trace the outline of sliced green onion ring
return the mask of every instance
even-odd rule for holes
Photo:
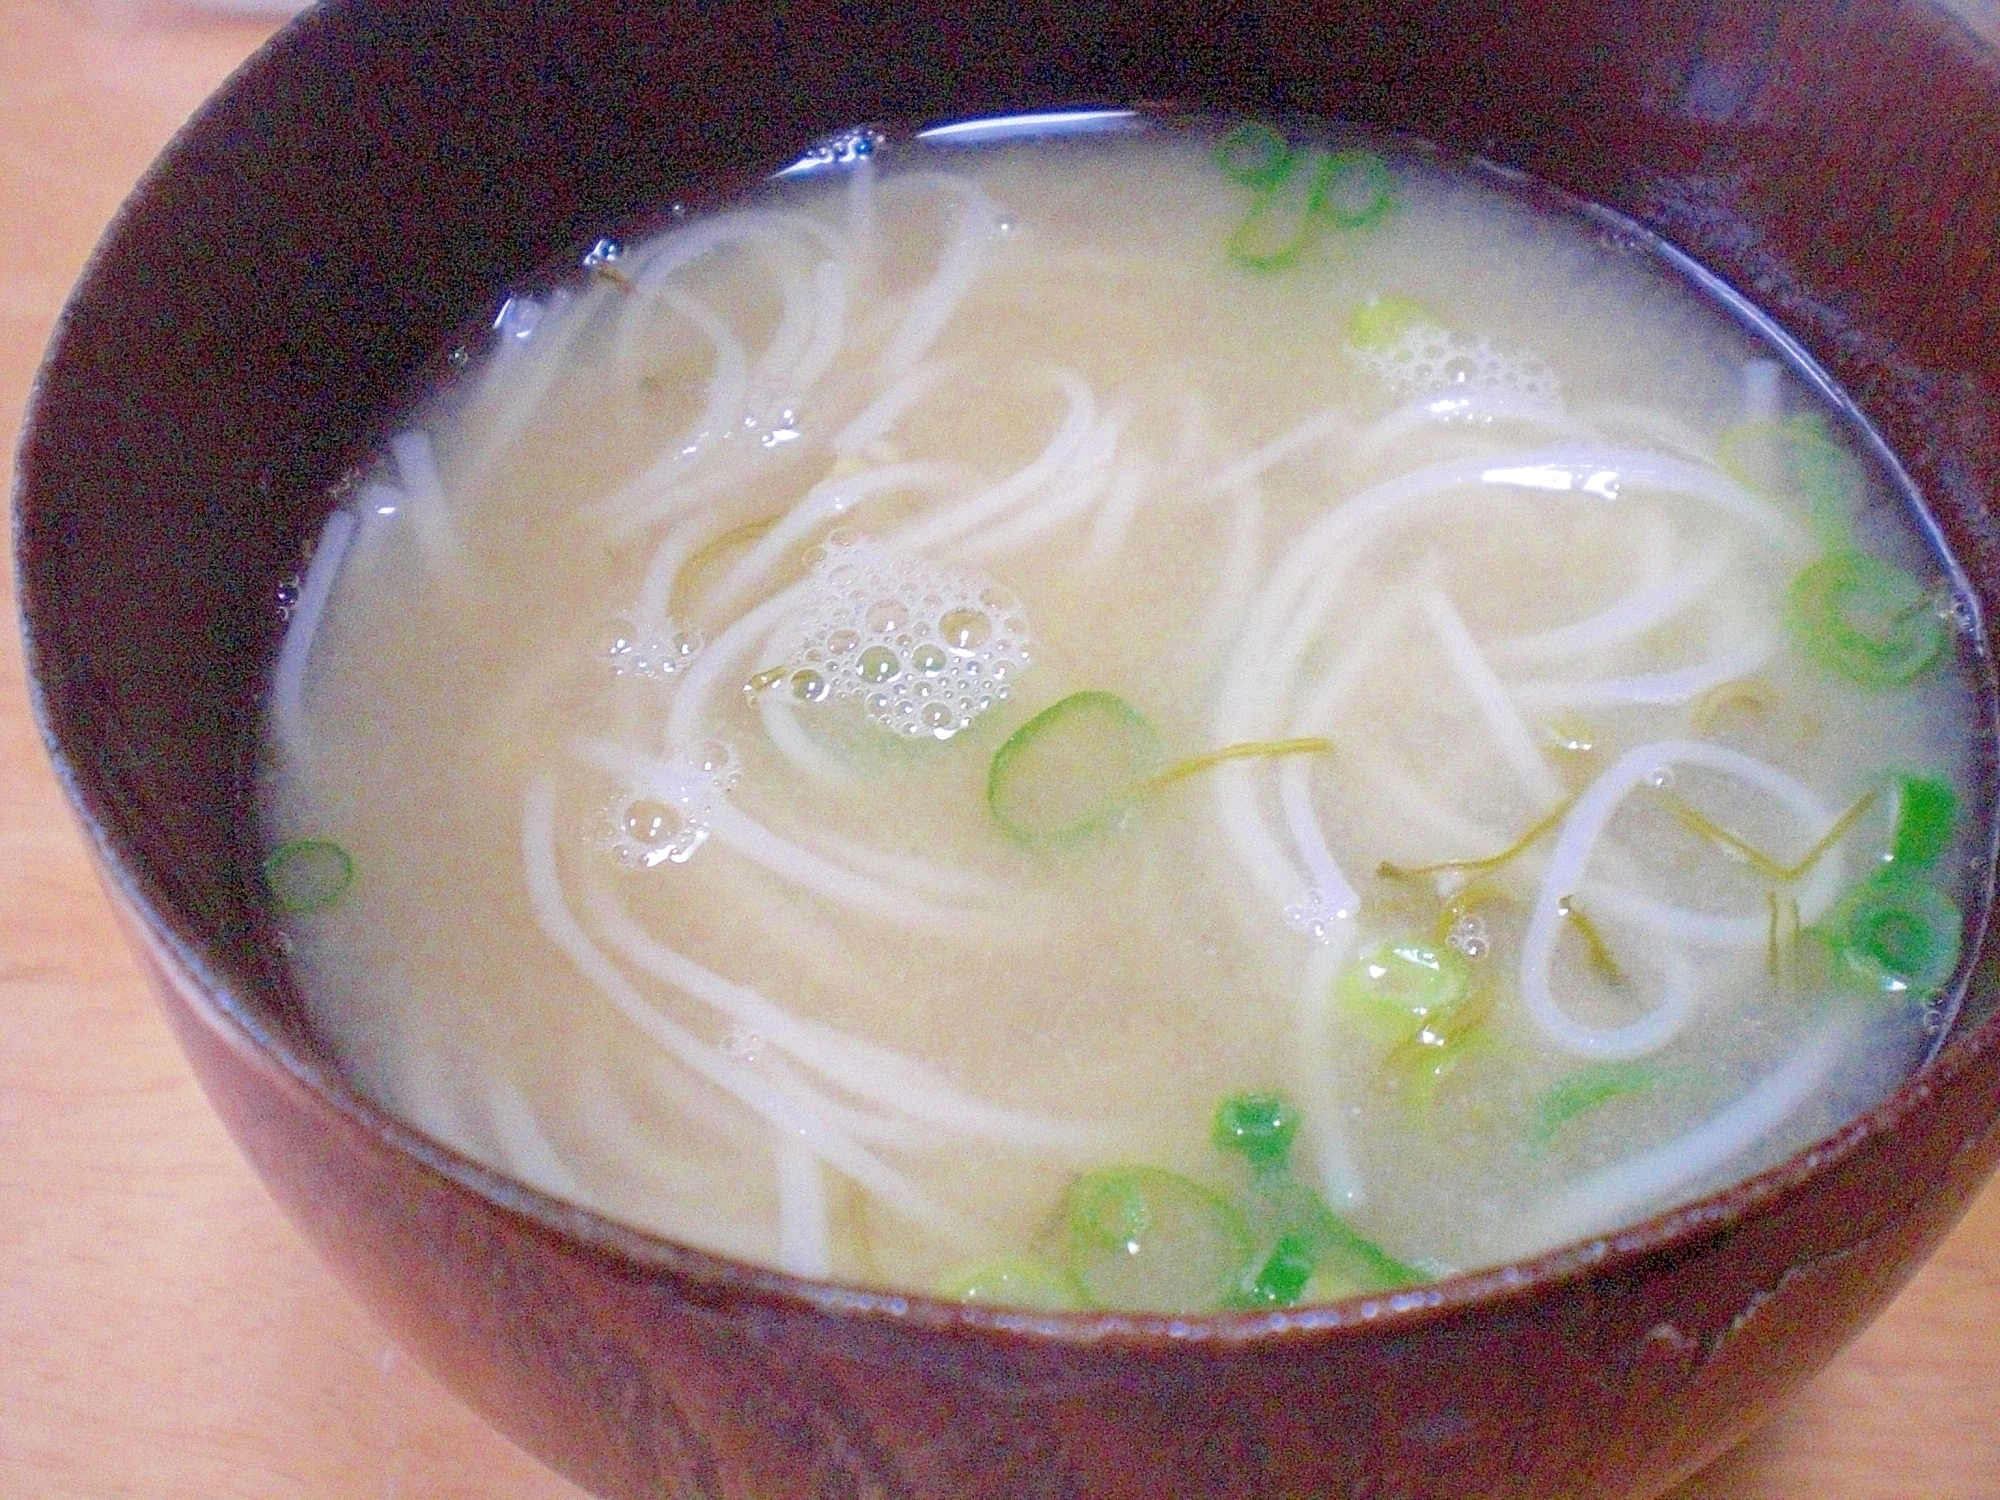
[[[1162,755],[1159,737],[1148,720],[1127,701],[1107,691],[1087,690],[1068,695],[1027,721],[1002,744],[992,759],[987,784],[988,807],[1003,830],[1020,843],[1042,847],[1071,843],[1115,823],[1132,805],[1143,782],[1154,772]]]
[[[1402,1040],[1416,1027],[1463,1004],[1470,990],[1470,971],[1464,958],[1451,947],[1407,938],[1383,942],[1351,963],[1336,982],[1336,999],[1349,1013],[1373,1031]]]
[[[1292,154],[1280,176],[1259,191],[1251,209],[1230,237],[1226,249],[1231,259],[1252,270],[1277,271],[1295,260],[1310,236],[1312,221],[1323,205],[1333,160],[1322,148],[1307,148]]]
[[[1818,534],[1836,544],[1847,536],[1862,480],[1861,470],[1850,454],[1828,436],[1823,422],[1815,415],[1798,415],[1782,421],[1744,421],[1724,431],[1718,439],[1718,460],[1723,470],[1748,488],[1767,494],[1794,494],[1806,503]]]
[[[1254,188],[1265,188],[1277,182],[1283,175],[1292,158],[1292,151],[1281,132],[1263,122],[1245,121],[1234,126],[1226,133],[1216,148],[1216,160],[1222,171],[1235,181]]]
[[[1069,1272],[1094,1305],[1115,1310],[1198,1311],[1224,1307],[1239,1290],[1253,1253],[1253,1240],[1240,1212],[1218,1194],[1180,1175],[1155,1167],[1127,1166],[1092,1171],[1076,1179],[1069,1192],[1065,1220]]]
[[[1916,579],[1900,569],[1856,550],[1830,552],[1805,568],[1794,580],[1787,598],[1786,618],[1796,640],[1811,658],[1830,671],[1867,687],[1882,687],[1908,682],[1930,665],[1944,648],[1947,630],[1930,597]]]
[[[1341,228],[1359,228],[1374,223],[1387,214],[1394,202],[1393,179],[1385,160],[1375,151],[1356,148],[1336,152],[1327,167],[1315,206]]]
[[[323,910],[335,904],[353,883],[354,867],[351,857],[340,845],[323,839],[305,838],[284,842],[267,857],[262,867],[266,884],[278,909],[286,914],[301,914]]]
[[[1954,901],[1938,886],[1929,880],[1890,866],[1848,891],[1829,916],[1826,930],[1841,970],[1852,983],[1866,991],[1926,998],[1946,983],[1957,968],[1962,938],[1962,917]]]
[[[1536,1150],[1545,1152],[1563,1128],[1582,1114],[1612,1100],[1642,1092],[1660,1081],[1658,1068],[1639,1062],[1607,1062],[1589,1065],[1561,1079],[1541,1095],[1534,1107],[1529,1139]]]
[[[1083,1290],[1066,1272],[1025,1256],[1006,1256],[964,1268],[949,1275],[939,1284],[939,1294],[949,1299],[978,1304],[1055,1311],[1081,1308],[1087,1305]]]

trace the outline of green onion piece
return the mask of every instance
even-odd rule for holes
[[[1418,327],[1437,327],[1437,319],[1424,307],[1412,299],[1396,294],[1385,294],[1370,298],[1356,306],[1348,317],[1346,332],[1349,344],[1363,352],[1378,353],[1388,350]]]
[[[1420,1283],[1429,1279],[1424,1273],[1388,1254],[1378,1245],[1358,1233],[1330,1210],[1315,1191],[1289,1174],[1275,1174],[1253,1181],[1247,1204],[1248,1217],[1261,1248],[1234,1299],[1238,1305],[1284,1305],[1276,1295],[1295,1279],[1298,1289],[1291,1301],[1312,1297],[1324,1300]],[[1298,1263],[1306,1262],[1307,1277],[1295,1278]]]
[[[1963,923],[1955,902],[1936,884],[1891,865],[1847,892],[1828,919],[1826,930],[1840,968],[1856,987],[1875,993],[1927,997],[1944,984],[1957,968]]]
[[[1404,1039],[1412,1028],[1460,1005],[1470,992],[1470,971],[1464,958],[1448,946],[1434,945],[1415,939],[1385,941],[1350,964],[1336,982],[1336,999],[1357,1019],[1379,1033]]]
[[[1328,165],[1316,207],[1341,228],[1359,228],[1380,220],[1393,205],[1393,181],[1387,164],[1377,152],[1363,149],[1348,149],[1335,154]]]
[[[352,883],[354,872],[353,860],[341,846],[329,841],[309,838],[290,841],[279,846],[263,863],[264,879],[279,910],[290,915],[322,910],[335,904]]]
[[[1217,145],[1216,160],[1223,172],[1235,181],[1254,188],[1266,188],[1282,178],[1293,154],[1282,133],[1269,125],[1258,122],[1243,122],[1231,128]]]
[[[1945,644],[1946,626],[1918,581],[1903,571],[1861,552],[1845,550],[1829,553],[1804,569],[1794,580],[1788,595],[1786,617],[1793,634],[1808,655],[1822,666],[1863,686],[1881,687],[1910,681],[1937,657]]]
[[[1782,984],[1795,987],[1798,976],[1797,954],[1801,932],[1799,907],[1796,895],[1788,891],[1782,894],[1773,888],[1765,892],[1769,917],[1767,933],[1767,966],[1772,978]]]
[[[1623,983],[1623,973],[1601,932],[1577,904],[1574,895],[1561,897],[1557,904],[1558,914],[1569,922],[1584,942],[1591,966],[1605,983],[1616,986]]]
[[[1071,694],[1036,715],[1012,734],[995,753],[988,773],[987,800],[994,818],[1011,837],[1032,847],[1071,843],[1118,821],[1136,799],[1140,786],[1157,766],[1162,749],[1155,729],[1133,706],[1110,692],[1092,690]]]
[[[1244,759],[1273,758],[1304,754],[1332,754],[1335,748],[1332,742],[1322,737],[1302,737],[1281,740],[1240,742],[1178,762],[1146,779],[1139,790],[1150,793],[1226,763]]]
[[[1385,861],[1378,864],[1377,875],[1386,879],[1410,879],[1447,872],[1485,872],[1499,869],[1521,854],[1544,834],[1554,828],[1568,812],[1576,799],[1572,797],[1562,800],[1511,844],[1494,855],[1443,861],[1421,867],[1403,867]]]
[[[1240,1302],[1248,1306],[1291,1306],[1299,1301],[1317,1266],[1317,1256],[1307,1237],[1299,1233],[1288,1233],[1281,1236],[1250,1278]]]
[[[1284,1169],[1299,1125],[1298,1113],[1290,1100],[1280,1093],[1249,1093],[1229,1096],[1217,1109],[1211,1137],[1218,1149],[1243,1155],[1255,1170],[1263,1171]]]
[[[1137,1166],[1096,1170],[1079,1177],[1070,1188],[1065,1219],[1069,1271],[1093,1305],[1117,1310],[1198,1311],[1223,1307],[1239,1289],[1254,1251],[1249,1231],[1237,1209],[1209,1189],[1164,1169]]]
[[[1927,869],[1941,857],[1951,842],[1956,814],[1957,798],[1950,784],[1941,778],[1908,776],[1899,778],[1898,805],[1888,861],[1906,870]]]
[[[1640,1092],[1655,1085],[1661,1077],[1656,1068],[1640,1063],[1614,1062],[1589,1065],[1562,1078],[1541,1096],[1534,1107],[1529,1139],[1536,1150],[1545,1151],[1566,1125],[1585,1112],[1611,1100]]]
[[[970,1303],[1044,1310],[1068,1310],[1087,1306],[1083,1290],[1063,1271],[1026,1257],[1003,1257],[956,1271],[939,1283],[940,1296]]]
[[[1323,149],[1309,148],[1293,154],[1279,178],[1260,190],[1249,212],[1228,240],[1227,253],[1234,260],[1252,270],[1275,271],[1292,263],[1309,237],[1312,219],[1323,205],[1333,160]]]
[[[1879,794],[1871,789],[1852,803],[1797,861],[1787,865],[1779,861],[1708,817],[1676,795],[1663,791],[1658,794],[1678,821],[1691,831],[1708,840],[1733,858],[1740,860],[1768,879],[1780,882],[1795,882],[1823,857],[1874,804]]]

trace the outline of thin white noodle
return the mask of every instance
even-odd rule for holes
[[[1485,458],[1455,460],[1421,468],[1374,485],[1328,511],[1300,537],[1274,569],[1253,602],[1224,679],[1226,686],[1214,712],[1218,744],[1267,735],[1269,715],[1290,684],[1298,660],[1318,629],[1318,621],[1374,532],[1405,511],[1466,488],[1561,493],[1613,504],[1625,482],[1684,492],[1746,521],[1786,546],[1802,545],[1802,533],[1759,498],[1724,477],[1653,454],[1612,449],[1581,453],[1571,447],[1523,453],[1508,463]],[[1310,601],[1307,607],[1294,607],[1302,594]]]
[[[1775,359],[1753,358],[1745,361],[1741,371],[1744,417],[1751,422],[1774,422],[1782,415],[1780,385],[1783,370]]]
[[[1562,789],[1505,687],[1486,660],[1446,591],[1430,586],[1419,591],[1416,600],[1452,666],[1511,768],[1536,800],[1550,803],[1560,796]]]
[[[947,1238],[968,1239],[972,1228],[961,1215],[931,1200],[907,1177],[820,1120],[810,1112],[653,1009],[622,973],[602,954],[571,913],[561,890],[555,851],[555,787],[550,777],[534,777],[524,797],[523,832],[524,878],[540,929],[629,1022],[687,1067],[873,1193],[902,1215]]]
[[[434,1031],[420,1038],[402,1035],[393,1049],[387,1048],[393,1070],[390,1097],[383,1101],[402,1119],[456,1151],[478,1160],[481,1155],[482,1132],[467,1120],[465,1091],[445,1076],[449,1045]]]
[[[1115,556],[1125,545],[1142,500],[1153,480],[1149,466],[1136,461],[1128,461],[1117,468],[1106,490],[1104,499],[1092,521],[1088,544],[1089,557],[1100,565]]]
[[[756,706],[760,721],[772,745],[797,772],[830,785],[849,785],[857,779],[849,768],[814,741],[800,723],[796,705],[781,688],[759,694]]]
[[[872,150],[854,161],[849,167],[846,212],[846,254],[851,287],[864,296],[873,290],[877,270],[879,174]]]
[[[895,380],[928,351],[975,280],[999,234],[999,213],[991,199],[969,180],[929,172],[904,174],[892,180],[899,190],[928,187],[945,192],[958,200],[958,220],[954,234],[941,254],[932,278],[913,298],[901,322],[877,358],[876,371],[883,380]]]
[[[833,436],[830,446],[836,454],[848,454],[864,448],[887,435],[911,409],[959,370],[956,361],[916,366],[887,387]]]
[[[1586,884],[1594,848],[1625,798],[1656,775],[1677,765],[1695,765],[1743,780],[1788,807],[1810,830],[1825,830],[1833,817],[1808,788],[1774,767],[1728,747],[1700,741],[1660,741],[1633,747],[1592,782],[1567,813],[1549,858],[1523,940],[1519,989],[1527,1011],[1551,1040],[1571,1051],[1591,1057],[1633,1057],[1658,1049],[1686,1022],[1692,1002],[1670,975],[1667,996],[1653,1012],[1621,1027],[1595,1028],[1578,1023],[1565,1012],[1551,990],[1551,970],[1563,917],[1559,904],[1570,895],[1585,896],[1597,911],[1643,922],[1637,902],[1604,903],[1601,887]],[[1810,922],[1831,900],[1843,872],[1840,850],[1828,849],[1799,886],[1801,920]],[[1764,917],[1753,918],[1760,941],[1768,930]]]
[[[1489,642],[1487,652],[1496,665],[1516,666],[1570,659],[1624,644],[1673,619],[1695,604],[1729,569],[1734,559],[1728,551],[1718,548],[1655,581],[1643,583],[1593,615],[1559,627]]]
[[[1358,915],[1361,905],[1359,896],[1327,846],[1311,793],[1308,757],[1289,756],[1279,770],[1280,798],[1286,823],[1313,884],[1337,916],[1348,917]]]
[[[1599,434],[1554,404],[1504,391],[1459,389],[1446,393],[1424,395],[1400,407],[1354,436],[1349,459],[1357,467],[1371,463],[1390,447],[1413,434],[1441,424],[1461,423],[1491,426],[1502,423],[1538,428],[1562,437],[1593,438]]]
[[[1349,920],[1336,923],[1332,942],[1314,946],[1294,1000],[1293,1088],[1299,1096],[1302,1115],[1322,1195],[1335,1210],[1350,1211],[1364,1205],[1365,1184],[1339,1121],[1345,1118],[1332,1082],[1332,1010],[1335,979],[1351,956],[1357,925]]]
[[[715,455],[718,446],[739,433],[747,413],[750,383],[749,356],[741,342],[702,302],[671,287],[658,293],[659,298],[690,323],[709,341],[717,356],[709,377],[706,404],[688,427],[653,462],[590,508],[605,521],[621,521],[626,530],[686,509],[700,493],[676,482]]]
[[[861,1144],[918,1153],[935,1152],[946,1146],[951,1137],[933,1125],[906,1115],[891,1117],[848,1105],[821,1095],[805,1076],[779,1056],[769,1052],[756,1058],[751,1066],[789,1096],[809,1101],[827,1121]]]
[[[953,469],[937,463],[900,463],[824,480],[810,489],[709,591],[704,608],[723,613],[769,576],[790,551],[796,550],[801,542],[874,495],[941,489],[956,477]]]
[[[770,356],[760,363],[760,375],[771,391],[771,405],[780,409],[805,400],[836,359],[845,340],[849,268],[840,260],[822,261],[811,274],[813,298],[809,323],[810,336],[804,347],[787,364],[779,365]],[[766,413],[767,418],[785,414],[779,411]]]
[[[1249,765],[1237,760],[1217,766],[1214,773],[1217,820],[1236,859],[1268,898],[1282,907],[1296,901],[1308,882],[1274,837],[1259,807]]]
[[[803,600],[804,586],[796,583],[765,601],[738,618],[694,660],[681,676],[681,684],[671,703],[665,739],[669,747],[685,746],[702,736],[701,718],[709,697],[722,677],[750,648],[767,638],[776,623]]]
[[[472,413],[498,402],[498,409],[486,421],[481,441],[465,465],[468,489],[476,488],[476,482],[519,439],[568,365],[566,357],[591,323],[608,290],[594,286],[580,296],[566,288],[559,288],[541,305],[530,336],[524,337],[503,327],[497,345],[482,375],[479,391],[469,408]]]
[[[486,1075],[482,1092],[487,1118],[505,1170],[547,1193],[573,1201],[581,1201],[580,1185],[546,1133],[538,1113],[513,1082],[495,1071]]]
[[[969,916],[960,909],[939,905],[839,864],[786,839],[720,796],[703,808],[701,817],[713,841],[798,887],[842,907],[911,928],[967,926]],[[585,740],[572,747],[578,758],[617,779],[626,787],[671,803],[685,776],[678,767],[630,751],[605,740]]]
[[[1070,406],[1047,446],[1019,470],[965,501],[908,524],[892,533],[885,539],[900,550],[924,553],[952,542],[1002,516],[1064,471],[1093,432],[1096,421],[1096,404],[1088,385],[1065,370],[1054,375]]]
[[[317,540],[285,632],[274,673],[271,694],[271,717],[274,737],[289,756],[303,755],[306,743],[304,698],[306,678],[315,638],[356,527],[356,517],[343,507],[330,513]]]
[[[954,1134],[1020,1148],[1069,1154],[1100,1151],[1119,1137],[1116,1129],[994,1106],[955,1087],[930,1067],[887,1048],[792,1014],[747,986],[731,982],[654,938],[601,889],[586,889],[589,916],[616,952],[644,973],[727,1016],[859,1098]]]
[[[1346,698],[1386,644],[1405,627],[1412,598],[1408,589],[1397,589],[1386,598],[1317,681],[1299,694],[1290,734],[1295,737],[1330,733],[1337,721]]]
[[[1196,628],[1197,654],[1207,662],[1228,644],[1231,634],[1241,627],[1247,603],[1255,586],[1265,527],[1265,510],[1260,489],[1253,481],[1233,492],[1228,546],[1213,592]]]
[[[1624,436],[1705,465],[1714,464],[1714,445],[1691,427],[1668,414],[1653,408],[1621,403],[1602,403],[1577,411],[1578,418],[1613,438]]]
[[[394,435],[388,445],[397,470],[403,495],[401,514],[410,521],[424,564],[433,578],[452,584],[464,583],[468,564],[464,545],[457,530],[429,434],[415,428]]]
[[[1434,836],[1434,846],[1419,856],[1397,859],[1398,864],[1421,865],[1460,855],[1469,850],[1484,851],[1506,847],[1512,836],[1475,821],[1432,797],[1427,786],[1401,763],[1377,753],[1372,746],[1359,739],[1343,738],[1340,746],[1342,773],[1362,781],[1373,795],[1386,801],[1406,826],[1427,827]]]
[[[1406,511],[1468,487],[1571,493],[1613,504],[1623,475],[1631,473],[1644,483],[1682,489],[1787,540],[1797,535],[1791,525],[1734,482],[1652,454],[1615,451],[1581,455],[1569,447],[1523,454],[1504,464],[1488,458],[1454,460],[1417,469],[1365,489],[1312,525],[1271,572],[1252,603],[1225,672],[1212,719],[1212,740],[1221,745],[1271,736],[1281,701],[1293,685],[1299,662],[1320,631],[1323,617],[1348,581],[1373,533]],[[1238,775],[1217,775],[1217,812],[1232,849],[1267,893],[1273,894],[1285,864],[1257,815],[1247,782]]]
[[[887,880],[930,892],[942,898],[974,902],[997,900],[1005,894],[1005,886],[984,874],[865,845],[825,830],[816,830],[811,836],[815,845],[831,857]]]
[[[837,314],[829,319],[823,304],[830,298],[837,306],[842,296],[844,269],[838,261],[824,261],[803,274],[787,263],[773,260],[772,271],[782,305],[778,321],[764,347],[751,364],[751,390],[766,401],[777,394],[778,383],[800,365],[815,337],[829,321],[838,330],[841,321]],[[829,267],[834,275],[830,286],[819,273]],[[751,415],[769,415],[752,407]]]
[[[1329,407],[1312,415],[1292,429],[1229,464],[1209,479],[1203,487],[1204,494],[1219,495],[1232,492],[1260,477],[1264,472],[1301,451],[1334,439],[1350,444],[1356,431],[1352,420],[1341,408]]]
[[[779,1203],[778,1265],[788,1273],[805,1278],[826,1278],[832,1271],[831,1235],[827,1193],[820,1163],[816,1156],[792,1139],[781,1136],[773,1143]]]
[[[954,928],[963,931],[973,924],[973,918],[962,909],[936,904],[818,855],[784,838],[724,799],[710,808],[706,817],[714,841],[798,887],[846,909],[864,913],[909,929]]]
[[[669,622],[674,603],[673,588],[678,576],[693,556],[724,530],[714,516],[706,514],[685,520],[670,529],[655,550],[641,584],[633,622],[642,635],[662,632]]]
[[[1124,419],[1109,416],[1100,422],[1063,472],[1051,477],[1045,488],[1045,499],[958,542],[957,550],[967,557],[985,557],[999,555],[1026,546],[1085,512],[1107,492],[1113,475],[1113,458]]]
[[[1731,1104],[1692,1131],[1595,1172],[1562,1192],[1534,1219],[1528,1250],[1564,1243],[1632,1221],[1644,1207],[1684,1195],[1687,1187],[1751,1150],[1815,1095],[1852,1040],[1857,1025],[1852,1014],[1824,1028]]]
[[[1591,707],[1621,705],[1673,705],[1689,702],[1715,687],[1752,675],[1767,662],[1777,647],[1776,637],[1765,634],[1708,662],[1659,673],[1591,680],[1518,682],[1509,689],[1514,700],[1524,708],[1543,710],[1559,707]]]

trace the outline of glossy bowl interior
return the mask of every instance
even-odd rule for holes
[[[1610,205],[1665,236],[1764,306],[1846,387],[1916,477],[1986,611],[2000,598],[2000,61],[1948,11],[1922,3],[1484,6],[1376,3],[1159,4],[1097,13],[1037,0],[666,1],[335,0],[283,33],[196,118],[126,206],[64,315],[29,417],[16,504],[20,589],[36,701],[58,767],[182,1042],[236,1139],[307,1234],[403,1340],[492,1420],[559,1469],[606,1496],[855,1497],[1616,1497],[1655,1494],[1733,1442],[1878,1310],[1953,1221],[2000,1153],[1994,944],[1983,943],[1950,1045],[1889,1103],[1820,1147],[1714,1199],[1532,1263],[1372,1300],[1267,1315],[1027,1317],[799,1282],[634,1233],[505,1181],[389,1120],[346,1088],[300,1009],[261,903],[252,807],[259,688],[277,644],[270,594],[327,512],[326,488],[367,448],[445,340],[550,257],[658,207],[787,159],[812,138],[863,120],[929,121],[1053,105],[1146,101],[1363,120],[1460,146]]]

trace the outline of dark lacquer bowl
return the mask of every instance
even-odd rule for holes
[[[55,760],[184,1047],[228,1126],[294,1219],[400,1338],[497,1425],[578,1482],[609,1497],[1086,1497],[1103,1500],[1651,1496],[1733,1443],[1878,1311],[1952,1223],[2000,1154],[1994,943],[1983,944],[1950,1045],[1881,1109],[1755,1181],[1604,1240],[1405,1294],[1271,1315],[1030,1317],[802,1282],[629,1231],[495,1176],[383,1116],[342,1081],[302,1013],[260,901],[253,779],[259,687],[276,648],[272,593],[329,507],[326,494],[451,334],[548,258],[668,200],[782,161],[815,136],[863,120],[923,121],[1061,104],[1149,101],[1371,121],[1467,148],[1613,206],[1674,241],[1764,306],[1851,391],[1923,488],[1987,612],[2000,602],[2000,62],[1946,11],[1920,3],[1467,4],[1289,0],[1086,7],[1043,0],[338,0],[289,28],[197,117],[129,202],[64,315],[28,421],[17,506],[20,588],[36,700]]]

